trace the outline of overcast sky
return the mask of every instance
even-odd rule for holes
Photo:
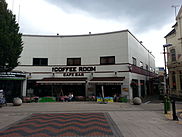
[[[84,34],[88,34],[90,32],[94,33],[98,33],[114,31],[123,30],[127,29],[136,36],[138,40],[143,41],[143,45],[152,52],[155,57],[156,61],[156,67],[162,67],[164,63],[163,62],[162,46],[165,42],[164,36],[172,29],[171,26],[175,24],[175,12],[175,8],[171,7],[173,5],[180,5],[182,4],[182,0],[5,0],[8,4],[8,8],[12,10],[17,16],[17,20],[20,25],[20,31],[25,34],[51,34],[55,35],[58,33],[61,35]],[[176,11],[178,12],[180,7],[176,6]]]

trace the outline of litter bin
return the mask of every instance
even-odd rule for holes
[[[166,115],[169,110],[170,112],[170,104],[171,102],[169,97],[165,96],[164,97],[164,112]]]

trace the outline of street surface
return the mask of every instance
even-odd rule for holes
[[[86,113],[90,114],[97,113],[101,115],[107,115],[111,119],[107,121],[113,121],[111,128],[114,136],[135,137],[181,137],[182,135],[181,128],[182,130],[182,125],[180,122],[171,120],[165,117],[163,110],[163,103],[153,103],[138,105],[134,105],[127,103],[118,103],[99,104],[95,102],[57,102],[55,103],[25,103],[20,106],[13,106],[12,104],[8,104],[8,106],[0,108],[0,132],[5,130],[12,125],[16,125],[17,121],[22,121],[20,120],[25,119],[30,116],[36,114],[58,114],[62,113],[66,114],[73,113],[73,114],[78,113]],[[178,102],[176,106],[178,110],[182,110],[182,103]],[[115,132],[113,127],[117,128],[116,129],[118,134],[113,133]]]

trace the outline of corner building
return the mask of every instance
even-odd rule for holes
[[[181,6],[178,13],[176,17],[176,21],[174,25],[172,27],[173,29],[165,36],[166,42],[166,44],[171,44],[171,46],[167,47],[167,66],[169,74],[169,93],[174,96],[178,98],[182,98],[182,6]]]
[[[68,35],[64,36],[60,35],[53,36],[33,35],[23,35],[24,48],[19,60],[20,64],[15,70],[26,72],[26,80],[22,83],[24,83],[22,90],[22,96],[27,96],[30,94],[37,96],[58,96],[62,94],[66,95],[70,92],[73,92],[74,96],[100,96],[103,87],[105,96],[112,96],[115,94],[126,96],[129,100],[136,96],[143,97],[150,94],[149,85],[149,79],[155,76],[154,70],[155,66],[155,61],[154,57],[136,38],[131,32],[127,30],[119,31],[105,33],[81,35]]]

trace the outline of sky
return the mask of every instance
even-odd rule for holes
[[[8,8],[13,11],[20,26],[20,32],[24,34],[52,35],[56,35],[58,33],[61,35],[72,35],[93,33],[100,33],[124,30],[128,29],[138,40],[143,42],[143,44],[155,57],[156,67],[164,67],[163,50],[163,46],[166,42],[164,36],[173,29],[171,28],[175,23],[175,11],[178,12],[181,4],[182,4],[182,0],[5,0],[8,4]]]

